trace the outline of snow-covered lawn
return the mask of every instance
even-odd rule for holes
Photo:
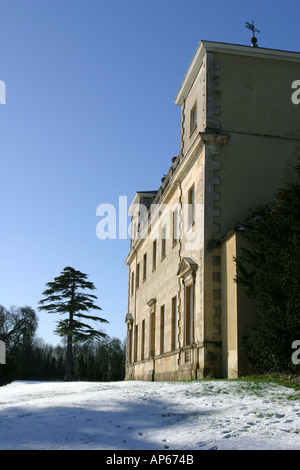
[[[0,450],[25,449],[68,449],[85,450],[89,449],[122,450],[146,449],[155,450],[246,449],[300,449],[300,394],[294,390],[270,384],[253,384],[244,382],[226,381],[172,382],[76,382],[72,383],[56,382],[17,381],[0,388]]]

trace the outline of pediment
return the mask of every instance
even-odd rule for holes
[[[151,309],[154,305],[155,306],[157,299],[155,298],[150,299],[148,302],[147,300],[147,304]]]
[[[198,269],[198,265],[194,259],[190,257],[183,257],[181,260],[178,271],[177,272],[177,276],[181,277],[185,277],[186,276],[192,272],[196,271]]]

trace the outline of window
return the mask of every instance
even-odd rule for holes
[[[197,126],[197,107],[198,106],[194,105],[191,111],[190,116],[190,133],[191,135],[196,128]]]
[[[139,283],[140,271],[140,266],[138,262],[137,266],[136,275],[136,289],[140,288],[139,287]]]
[[[155,310],[152,310],[150,314],[150,356],[155,356],[155,322],[156,324],[155,317]]]
[[[187,285],[185,288],[185,345],[189,345],[193,343],[193,321],[194,299],[194,286],[193,284],[191,285]]]
[[[143,281],[147,280],[146,279],[147,273],[147,255],[145,252],[143,259]]]
[[[177,327],[178,322],[177,313],[177,296],[176,296],[172,298],[172,303],[171,307],[172,307],[171,327],[171,350],[175,350],[177,346],[177,334],[178,336]]]
[[[138,325],[136,325],[135,328],[134,346],[134,362],[138,361],[137,360],[138,343]]]
[[[190,227],[195,221],[195,192],[194,185],[189,189],[188,194],[188,227]]]
[[[173,246],[176,244],[179,238],[179,216],[178,211],[177,209],[173,211],[172,217],[173,221],[172,232]]]
[[[132,232],[132,240],[134,240],[135,242],[136,238],[136,223],[134,222],[132,226],[133,227]],[[132,219],[133,221],[133,216]]]
[[[152,269],[154,270],[156,269],[156,265],[157,249],[157,242],[155,239],[153,242],[153,250],[152,265]]]
[[[161,248],[161,259],[163,259],[166,255],[166,229],[165,225],[162,229],[162,233]]]
[[[142,323],[142,329],[141,346],[141,360],[144,360],[145,354],[144,356],[145,344],[145,320],[143,320]]]
[[[140,275],[140,265],[138,262],[136,270],[136,289],[140,288],[139,287]]]
[[[133,295],[134,291],[134,271],[132,271],[131,280],[131,295]]]
[[[160,354],[163,354],[164,352],[164,331],[165,309],[165,305],[161,306],[160,315]]]
[[[130,325],[128,332],[128,360],[129,364],[132,363],[132,330],[131,326],[133,325]]]

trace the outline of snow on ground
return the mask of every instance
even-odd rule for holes
[[[255,384],[237,381],[161,382],[75,382],[71,383],[55,382],[16,381],[8,385],[0,388],[0,450],[26,449],[127,450],[156,450],[253,449],[283,450],[300,449],[300,394],[292,389],[270,384]]]

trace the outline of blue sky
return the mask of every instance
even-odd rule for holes
[[[103,309],[102,315],[111,323],[104,329],[110,336],[124,339],[126,332],[124,320],[127,310],[127,268],[124,262],[129,249],[129,240],[99,240],[96,235],[97,207],[105,203],[117,205],[119,196],[127,196],[129,205],[136,191],[158,189],[162,175],[168,171],[172,157],[178,154],[180,138],[180,110],[173,102],[200,39],[250,45],[251,32],[245,28],[245,21],[254,21],[260,31],[258,42],[261,47],[300,51],[299,23],[300,1],[259,1],[143,0],[0,0],[0,79],[6,83],[6,105],[0,105],[0,199],[1,219],[0,242],[0,303],[6,307],[29,305],[37,311],[39,318],[38,336],[52,344],[60,343],[60,338],[52,335],[57,317],[38,312],[37,306],[47,282],[58,276],[66,265],[87,273],[97,289],[98,303]]]

